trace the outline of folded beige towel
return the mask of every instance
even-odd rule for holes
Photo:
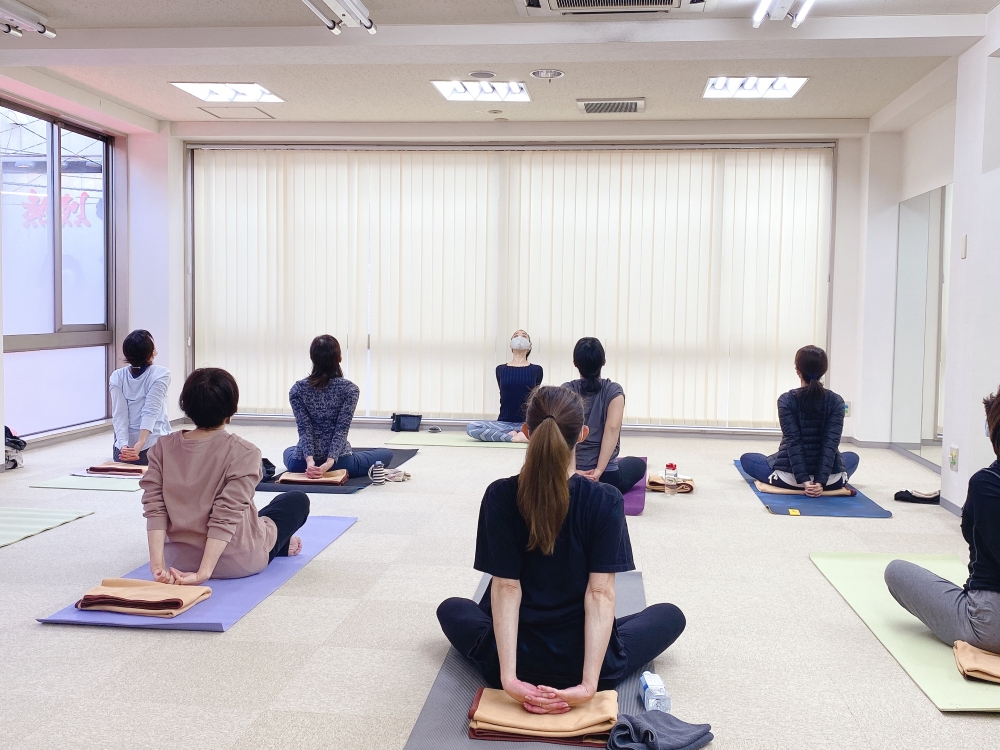
[[[611,730],[617,721],[618,713],[617,691],[599,691],[590,702],[572,708],[569,712],[562,714],[533,714],[526,711],[521,705],[502,690],[481,688],[469,712],[469,736],[474,739],[495,740],[535,737],[558,744],[605,747]]]
[[[98,475],[124,475],[140,477],[146,473],[147,467],[129,463],[109,461],[98,465],[92,466],[87,469],[87,474]]]
[[[1000,683],[1000,655],[977,648],[963,641],[956,641],[953,648],[957,666],[960,672],[966,677],[997,683]]]
[[[299,473],[285,472],[277,479],[277,483],[333,485],[338,486],[346,484],[349,478],[347,470],[332,470],[324,473],[321,477],[313,479],[308,477],[305,473]]]
[[[205,586],[185,586],[130,579],[104,579],[101,585],[90,590],[75,606],[79,609],[91,609],[137,615],[172,618],[210,597],[212,590]]]
[[[656,474],[650,474],[647,479],[646,488],[648,491],[684,494],[693,492],[695,487],[693,478],[687,477],[671,477],[666,480],[660,475]]]
[[[804,490],[783,488],[768,484],[755,480],[755,485],[758,490],[767,494],[788,495],[804,495]],[[819,497],[836,496],[854,496],[858,493],[852,488],[846,486],[837,490],[824,491]]]

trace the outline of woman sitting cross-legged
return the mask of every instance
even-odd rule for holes
[[[152,363],[157,353],[152,335],[143,328],[130,332],[123,342],[123,354],[129,365],[115,370],[110,377],[109,384],[114,440],[112,455],[115,461],[148,465],[147,452],[159,438],[171,432],[166,405],[170,374],[167,368]]]
[[[580,442],[576,450],[576,470],[584,477],[613,486],[623,493],[627,492],[645,476],[647,464],[644,459],[636,457],[620,457],[620,438],[625,402],[624,389],[617,383],[601,377],[602,370],[606,363],[605,351],[599,339],[587,337],[579,340],[574,347],[573,363],[581,375],[580,379],[564,383],[563,386],[579,394],[583,401],[585,422],[588,427],[588,436]]]
[[[924,568],[904,560],[893,560],[886,568],[884,578],[890,592],[900,605],[924,623],[939,639],[951,647],[958,639],[989,652],[1000,653],[1000,391],[984,400],[987,417],[986,427],[997,461],[974,474],[969,481],[967,499],[962,510],[961,531],[969,547],[969,577],[962,588]]]
[[[261,453],[257,447],[224,429],[237,409],[240,389],[227,371],[215,368],[196,369],[186,380],[180,396],[180,407],[197,428],[164,435],[149,450],[149,469],[141,480],[143,513],[146,518],[151,573],[157,582],[196,585],[212,578],[239,578],[262,572],[275,556],[298,555],[303,547],[300,539],[293,534],[305,523],[309,513],[309,497],[299,490],[280,495],[258,512],[254,503],[255,488],[261,477]]]
[[[475,421],[468,424],[466,430],[469,436],[484,442],[527,442],[521,430],[524,421],[525,409],[528,397],[533,389],[540,385],[543,379],[543,370],[541,366],[527,362],[531,351],[531,341],[529,335],[521,329],[514,332],[510,342],[512,357],[509,363],[496,366],[496,376],[500,393],[500,412],[497,421]]]
[[[754,453],[744,454],[740,460],[744,472],[760,482],[787,489],[802,489],[807,496],[818,498],[824,491],[842,489],[858,467],[860,457],[855,453],[838,451],[843,431],[845,402],[838,394],[824,388],[821,379],[828,370],[828,357],[823,349],[813,346],[804,346],[795,355],[795,370],[802,386],[782,394],[777,401],[778,413],[782,436],[778,452],[770,456]]]
[[[287,470],[316,478],[331,470],[347,470],[349,477],[363,477],[378,460],[387,468],[392,458],[392,451],[388,449],[376,449],[354,452],[347,438],[359,396],[359,389],[354,383],[343,377],[341,348],[337,339],[329,335],[320,335],[313,340],[310,347],[310,357],[313,366],[310,376],[295,383],[289,393],[289,400],[295,417],[299,438],[298,443],[284,451],[283,461]]]
[[[460,597],[446,600],[436,610],[443,632],[456,649],[476,666],[490,686],[503,689],[531,713],[562,713],[593,698],[596,691],[610,689],[659,655],[676,640],[686,626],[682,612],[673,604],[656,604],[630,616],[615,619],[615,573],[635,570],[621,494],[610,487],[575,474],[575,446],[587,437],[581,398],[567,388],[547,386],[536,390],[527,406],[526,429],[530,440],[521,474],[490,484],[481,503],[474,568],[494,576],[480,604]]]

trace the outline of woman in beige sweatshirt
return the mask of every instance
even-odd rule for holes
[[[237,409],[240,392],[234,378],[227,371],[216,368],[195,369],[184,384],[179,405],[197,429],[175,432],[159,439],[149,451],[149,468],[139,484],[144,491],[142,500],[147,526],[150,568],[156,582],[197,585],[211,578],[238,578],[260,573],[275,556],[298,555],[302,548],[301,540],[293,534],[305,523],[309,512],[309,497],[300,491],[283,493],[258,513],[254,503],[255,488],[261,477],[261,453],[256,446],[223,429]]]

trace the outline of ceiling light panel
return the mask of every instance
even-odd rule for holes
[[[257,83],[182,83],[174,82],[173,85],[202,100],[208,102],[251,103],[280,103],[285,101]]]
[[[714,77],[709,79],[703,95],[706,99],[787,99],[794,97],[809,78],[801,77],[759,77],[751,76],[749,77]]]
[[[432,85],[449,101],[467,101],[528,102],[532,101],[523,82],[496,82],[480,80],[474,81],[459,81],[431,81]]]

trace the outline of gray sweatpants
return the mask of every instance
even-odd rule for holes
[[[915,564],[895,559],[886,568],[884,578],[890,592],[899,604],[920,620],[942,641],[951,647],[958,639],[977,647],[995,653],[1000,653],[1000,593],[980,590],[966,590]]]

